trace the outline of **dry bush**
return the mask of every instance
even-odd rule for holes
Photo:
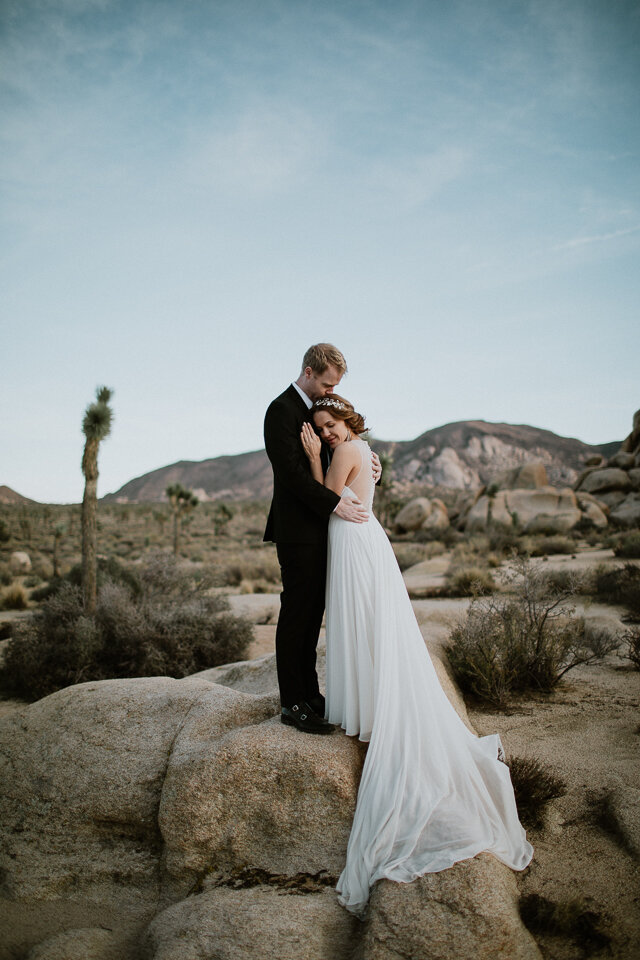
[[[220,586],[239,587],[244,581],[255,581],[268,584],[279,584],[281,580],[280,569],[277,557],[267,554],[261,556],[254,551],[236,554],[225,562],[216,564],[215,569],[216,580]]]
[[[566,792],[566,784],[562,779],[547,769],[544,764],[535,758],[521,757],[511,757],[507,762],[509,768],[520,820],[526,827],[542,827],[544,820],[544,813],[549,802],[553,799],[563,796]]]
[[[629,531],[631,532],[621,534],[617,537],[613,548],[615,556],[625,559],[640,559],[640,531]]]
[[[400,542],[396,541],[392,545],[393,550],[400,570],[403,571],[426,559],[426,544],[420,544],[408,541]]]
[[[631,627],[621,635],[621,642],[626,645],[626,650],[623,654],[624,658],[630,660],[633,664],[636,670],[640,670],[640,629],[636,627]]]
[[[597,567],[593,575],[593,588],[598,600],[607,603],[626,606],[634,619],[640,619],[640,566],[629,562],[621,566],[606,566],[602,564]]]
[[[535,557],[560,554],[567,555],[575,554],[577,547],[575,540],[567,536],[559,535],[549,535],[547,536],[541,536],[531,537],[528,551],[530,555]]]
[[[496,583],[488,569],[477,565],[456,568],[447,572],[447,582],[446,595],[453,597],[483,596],[493,592],[496,588]]]
[[[1,601],[0,606],[3,610],[24,610],[28,608],[28,596],[24,586],[20,583],[14,583],[5,591]]]
[[[568,939],[580,947],[585,958],[610,946],[611,938],[602,930],[603,920],[602,916],[590,908],[586,902],[580,899],[555,902],[539,894],[529,894],[520,900],[520,914],[524,924],[533,934],[544,935]]]
[[[12,583],[13,579],[13,575],[10,568],[9,564],[3,562],[0,566],[0,585],[8,586]]]
[[[597,662],[618,645],[620,639],[585,635],[584,619],[574,617],[575,609],[570,603],[574,591],[570,589],[560,589],[548,583],[540,567],[526,558],[518,558],[511,573],[503,577],[514,592],[507,596],[474,597],[463,620],[451,633],[448,654],[454,674],[463,691],[502,707],[515,695],[532,691],[550,691],[569,670],[580,664]]]
[[[224,663],[244,659],[254,632],[248,620],[231,615],[226,597],[208,594],[210,582],[205,576],[196,581],[180,568],[173,557],[161,553],[141,569],[137,592],[125,584],[105,580],[99,590],[95,618],[84,614],[80,587],[66,582],[42,604],[41,612],[19,626],[7,647],[2,679],[5,687],[29,699],[37,699],[65,686],[82,681],[122,677],[166,675],[180,677]]]

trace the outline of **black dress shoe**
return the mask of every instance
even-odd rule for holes
[[[317,715],[322,718],[325,716],[326,705],[324,695],[318,694],[315,696],[307,699],[306,702]]]
[[[281,723],[293,726],[303,732],[318,734],[329,734],[333,732],[335,728],[333,724],[329,724],[325,719],[317,715],[307,703],[303,701],[294,705],[290,708],[283,707],[281,713]]]

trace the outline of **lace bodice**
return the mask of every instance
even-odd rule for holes
[[[342,496],[351,496],[359,499],[368,511],[372,510],[375,486],[373,479],[371,455],[371,450],[367,442],[358,437],[354,437],[350,442],[357,445],[361,456],[361,465],[359,471],[349,485],[343,488]]]

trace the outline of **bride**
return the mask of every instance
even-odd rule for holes
[[[341,904],[360,915],[366,907],[371,886],[382,877],[406,883],[425,873],[440,871],[486,850],[513,869],[522,870],[529,864],[533,852],[518,818],[511,781],[498,734],[477,738],[464,724],[441,687],[423,639],[389,540],[372,512],[374,489],[369,445],[359,436],[365,431],[364,419],[347,400],[334,394],[317,399],[311,410],[318,436],[310,424],[304,424],[301,439],[315,479],[342,496],[358,498],[369,511],[368,523],[347,523],[334,514],[330,517],[326,599],[326,715],[329,721],[341,725],[348,735],[370,742],[361,778],[345,867],[337,886]],[[331,466],[323,479],[320,436],[332,451]]]

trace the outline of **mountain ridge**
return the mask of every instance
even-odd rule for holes
[[[481,420],[452,422],[426,431],[414,439],[405,441],[387,441],[372,439],[371,445],[378,452],[393,456],[393,477],[404,492],[409,492],[412,486],[444,486],[456,489],[476,489],[504,471],[532,460],[541,460],[545,465],[551,484],[558,486],[573,485],[588,459],[597,455],[608,457],[619,449],[621,441],[594,445],[572,438],[563,437],[545,429],[523,424],[494,423]],[[171,483],[179,482],[195,492],[201,500],[269,499],[272,489],[271,468],[265,449],[236,455],[228,455],[197,461],[180,461],[154,470],[128,481],[116,491],[101,498],[106,502],[159,502],[166,500],[165,489]]]

